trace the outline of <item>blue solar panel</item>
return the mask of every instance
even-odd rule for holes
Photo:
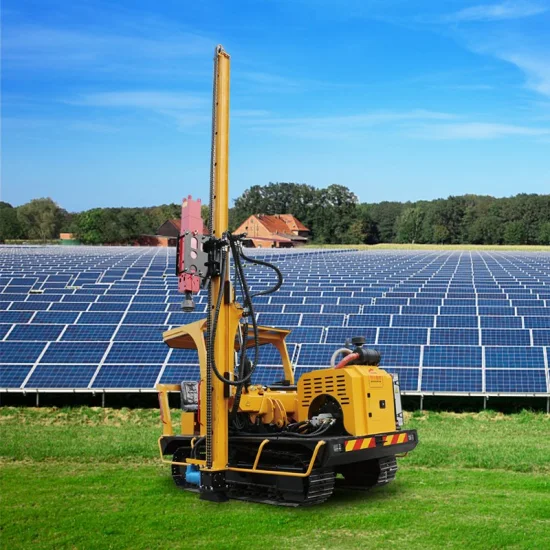
[[[424,349],[423,366],[428,367],[482,367],[482,347],[446,346],[426,346]]]
[[[459,315],[457,316],[438,316],[436,319],[436,328],[478,328],[478,317],[474,316],[465,316]]]
[[[300,319],[300,314],[292,314],[260,313],[258,316],[258,324],[266,326],[271,326],[283,328],[286,327],[298,326]]]
[[[284,306],[285,313],[320,313],[323,306],[319,304],[289,304]]]
[[[347,341],[351,342],[352,337],[364,337],[367,345],[371,347],[375,345],[377,329],[373,327],[329,327],[327,330],[326,343],[336,344],[335,349],[344,345]]]
[[[99,325],[95,324],[93,325],[68,325],[61,337],[61,341],[99,341],[97,342],[109,341],[113,335],[116,329],[116,325]]]
[[[57,302],[64,296],[63,294],[45,293],[43,294],[32,294],[27,297],[27,302]]]
[[[109,311],[118,312],[123,312],[128,308],[128,304],[124,303],[115,303],[117,302],[110,303],[106,302],[104,303],[93,303],[89,305],[89,311],[94,312],[111,312]]]
[[[168,361],[169,364],[190,364],[197,365],[199,364],[197,351],[193,349],[173,349]]]
[[[296,364],[300,366],[311,365],[326,367],[330,367],[330,359],[335,350],[335,346],[330,344],[302,344],[301,348],[299,352]]]
[[[411,366],[415,367],[419,366],[420,360],[420,346],[406,345],[407,346],[391,345],[378,345],[373,347],[380,352],[381,358],[380,366],[384,368],[386,367],[401,366]]]
[[[64,325],[45,325],[23,324],[16,325],[10,333],[7,339],[9,341],[19,340],[42,341],[56,340],[64,329]]]
[[[536,330],[536,329],[532,331],[533,337],[533,344],[536,346],[550,346],[550,329],[544,329]]]
[[[273,384],[277,382],[281,382],[285,380],[284,370],[279,367],[263,367],[257,369],[252,376],[252,384],[267,385]]]
[[[486,369],[486,392],[514,393],[518,392],[533,393],[544,393],[549,391],[544,370],[537,370],[533,369],[527,370],[516,370],[504,369],[500,370]]]
[[[390,315],[349,315],[348,326],[353,327],[378,327],[389,326],[391,317]]]
[[[276,313],[282,313],[284,305],[285,304],[254,304],[254,308],[255,312]]]
[[[400,313],[400,306],[384,305],[363,305],[363,313],[368,315],[385,314],[396,314],[396,315]]]
[[[102,342],[52,342],[41,359],[41,363],[70,364],[83,364],[94,363],[99,364],[109,344]]]
[[[482,344],[488,346],[529,346],[531,342],[529,330],[513,329],[484,329],[482,332]]]
[[[330,313],[335,314],[339,313],[348,315],[351,314],[358,314],[360,310],[360,305],[337,305],[327,304],[323,306],[323,313]]]
[[[124,317],[123,324],[150,325],[158,325],[163,324],[167,321],[168,314],[164,313],[153,313],[149,312],[141,313],[128,312]],[[180,324],[183,324],[189,323],[193,320],[189,319]],[[178,324],[177,321],[172,324]],[[175,313],[170,315],[176,315]]]
[[[303,314],[301,321],[300,326],[343,326],[345,316],[341,314]]]
[[[428,329],[422,328],[380,328],[378,340],[377,344],[398,344],[402,345],[415,344],[427,344]]]
[[[49,311],[49,312],[56,311],[72,311],[70,312],[86,311],[90,307],[90,303],[86,302],[68,302],[70,303],[62,302],[53,303]]]
[[[462,329],[458,330],[449,328],[433,328],[430,333],[430,345],[462,345],[475,346],[479,345],[479,331],[476,329]]]
[[[96,370],[96,366],[58,365],[38,365],[28,381],[25,385],[25,388],[86,388],[90,382],[92,377]]]
[[[43,311],[38,311],[32,320],[32,324],[37,324],[41,323],[46,324],[71,324],[75,322],[79,317],[82,314],[78,312],[70,312],[58,311],[54,312],[50,311],[45,312]]]
[[[33,316],[33,312],[11,311],[0,311],[0,323],[25,323],[29,321]]]
[[[445,369],[431,368],[425,368],[422,372],[422,381],[421,388],[423,391],[444,392],[482,392],[482,373],[481,368],[477,369],[449,368]]]
[[[515,369],[538,368],[545,369],[543,347],[487,347],[485,351],[486,363],[486,368],[508,368]]]
[[[163,332],[169,329],[169,327],[165,325],[121,325],[115,335],[114,340],[117,341],[142,341],[163,342]]]
[[[521,316],[521,315],[528,316],[541,316],[550,319],[550,307],[517,307],[517,314]]]
[[[403,306],[400,312],[404,315],[437,315],[439,310],[439,306],[419,305],[414,305],[410,306]]]
[[[477,308],[474,306],[442,306],[440,309],[440,315],[477,315]]]
[[[161,378],[160,383],[167,384],[175,384],[180,383],[183,381],[198,381],[200,378],[200,371],[198,366],[174,366],[168,365],[165,369]]]
[[[12,364],[23,363],[34,363],[40,355],[45,345],[44,343],[30,342],[10,342],[2,341],[0,344],[0,363]]]
[[[153,388],[162,366],[162,365],[147,366],[111,365],[103,365],[97,375],[92,386],[94,388]]]
[[[391,374],[397,374],[399,377],[399,384],[401,391],[417,391],[418,387],[419,368],[411,368],[387,367],[383,367],[387,372]]]
[[[181,312],[181,304],[172,304],[168,305],[168,309],[166,303],[133,303],[129,306],[128,311],[133,312],[164,312],[166,311]],[[205,305],[197,304],[195,310],[196,311],[204,311]]]
[[[486,306],[485,306],[479,306],[479,315],[496,315],[500,316],[509,315],[515,315],[515,308],[511,307]]]
[[[524,317],[525,328],[550,328],[550,317]],[[1,313],[0,316],[1,319]]]
[[[177,313],[173,312],[169,314],[165,323],[175,326],[182,326],[206,318],[205,313]],[[147,322],[143,324],[158,324],[162,323],[162,314],[133,314],[131,315],[128,313],[124,323],[128,324],[132,322],[133,315],[143,315],[142,320]]]
[[[69,303],[73,302],[90,304],[96,300],[96,296],[92,295],[80,294],[74,294],[72,295],[66,295],[63,299],[63,303]],[[100,299],[104,297],[100,297]]]
[[[162,342],[115,342],[112,346],[105,360],[105,363],[114,364],[162,364],[166,358],[169,348]]]
[[[264,345],[259,348],[259,360],[258,365],[262,365],[275,366],[281,365],[281,358],[279,353],[276,348],[272,345]],[[295,352],[296,344],[288,344],[287,346],[290,358],[292,358]],[[255,352],[254,347],[248,349],[247,356],[248,354],[249,359],[253,361],[255,356]]]
[[[403,315],[401,316],[394,316],[392,326],[397,327],[434,327],[434,320],[436,317],[429,315]]]
[[[26,310],[31,311],[35,311],[46,310],[50,307],[50,303],[44,302],[32,302],[14,301],[10,307],[10,311],[24,311]]]
[[[0,324],[0,339],[1,341],[11,328],[13,326],[10,324]]]
[[[321,327],[293,327],[290,334],[286,338],[286,343],[321,343],[324,333],[324,329]]]
[[[505,316],[501,317],[495,316],[488,316],[484,317],[480,317],[480,324],[481,328],[499,329],[500,328],[512,329],[516,328],[518,329],[522,328],[522,321],[521,317],[517,317]]]
[[[78,319],[77,324],[118,324],[125,314],[121,312],[83,312]]]
[[[0,388],[19,388],[32,368],[32,365],[0,365]]]

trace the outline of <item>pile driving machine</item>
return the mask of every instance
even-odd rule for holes
[[[339,487],[348,490],[366,490],[393,481],[397,470],[396,457],[414,449],[417,444],[416,430],[402,430],[402,412],[397,378],[378,368],[380,356],[377,351],[365,348],[363,338],[355,337],[334,352],[329,366],[304,374],[296,384],[285,339],[291,331],[257,325],[253,297],[276,292],[284,281],[277,267],[265,261],[244,255],[242,242],[246,235],[234,235],[228,229],[228,162],[230,57],[219,45],[215,50],[212,153],[211,164],[209,234],[204,236],[200,202],[189,197],[183,201],[181,228],[176,260],[180,291],[184,294],[183,310],[194,310],[193,295],[203,288],[208,290],[207,318],[164,332],[163,340],[170,348],[197,349],[200,366],[200,380],[158,386],[163,433],[158,442],[161,459],[171,465],[174,482],[182,488],[199,492],[202,499],[221,502],[233,498],[290,506],[312,505],[323,502]],[[261,346],[273,345],[280,354],[285,377],[275,384],[264,386],[252,382]],[[249,263],[271,268],[277,277],[275,286],[253,294],[247,283],[245,268]],[[175,435],[169,407],[169,392],[180,392],[182,407],[179,435]],[[235,287],[239,290],[239,304]]]

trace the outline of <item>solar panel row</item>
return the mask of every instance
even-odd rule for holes
[[[368,343],[381,351],[383,368],[400,374],[403,389],[416,392],[547,393],[550,334],[550,254],[493,253],[309,251],[266,251],[260,253],[276,261],[285,273],[285,285],[276,295],[258,297],[258,322],[294,328],[289,337],[297,374],[327,365],[333,349],[352,336],[363,335]],[[134,248],[0,248],[0,388],[111,388],[153,388],[156,381],[174,382],[199,376],[194,352],[167,349],[161,341],[161,333],[168,328],[203,317],[206,305],[206,293],[198,295],[196,314],[182,314],[173,268],[174,250]],[[270,383],[282,377],[274,351],[262,350],[256,383]],[[250,285],[255,292],[274,284],[271,272],[250,265]]]

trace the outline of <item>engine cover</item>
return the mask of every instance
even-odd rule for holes
[[[389,432],[395,431],[397,427],[395,415],[393,381],[392,376],[383,370],[376,367],[355,365],[339,369],[330,368],[313,371],[302,375],[298,383],[298,420],[310,419],[315,413],[315,403],[324,395],[329,395],[338,402],[342,411],[344,428],[350,435],[357,436]]]

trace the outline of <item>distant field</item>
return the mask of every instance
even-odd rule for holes
[[[196,495],[177,490],[169,475],[169,467],[158,463],[155,444],[159,431],[157,411],[148,410],[4,408],[0,410],[0,492],[1,547],[6,549],[211,548],[377,548],[546,548],[550,535],[550,416],[525,412],[507,416],[489,412],[474,414],[431,413],[408,415],[406,424],[419,430],[420,444],[416,450],[400,462],[401,469],[394,484],[362,495],[337,493],[327,504],[307,509],[289,509],[234,501],[221,505],[200,501]]]
[[[383,244],[373,245],[321,245],[311,244],[306,246],[310,248],[350,248],[364,250],[446,250],[451,251],[456,250],[461,251],[465,250],[470,251],[511,251],[534,252],[550,252],[550,246],[538,245],[450,245],[425,244],[401,244],[393,243]]]

